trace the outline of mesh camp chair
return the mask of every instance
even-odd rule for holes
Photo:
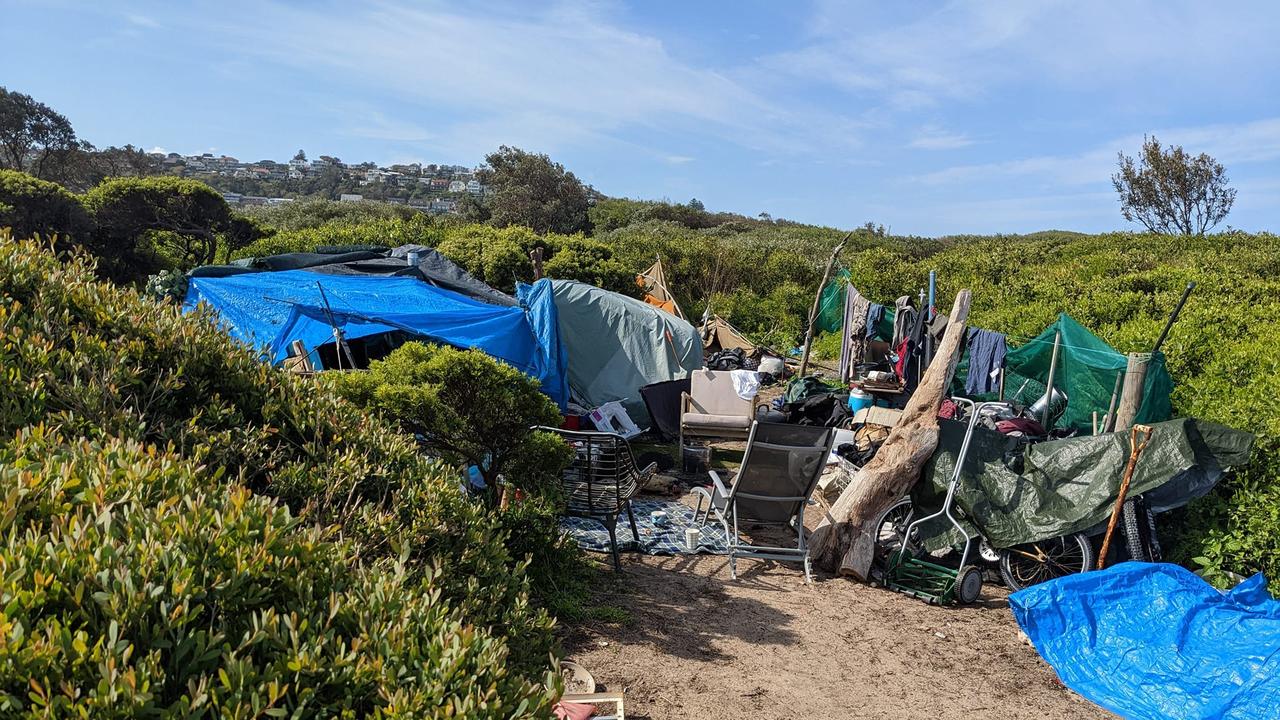
[[[640,537],[631,506],[632,498],[657,467],[654,462],[642,469],[637,467],[629,445],[621,435],[602,432],[572,431],[541,426],[540,430],[556,433],[574,449],[574,460],[564,472],[562,478],[567,515],[597,519],[608,528],[615,569],[620,569],[620,559],[616,536],[617,517],[626,510],[634,538],[638,543]]]
[[[699,497],[694,519],[706,523],[713,512],[724,528],[728,539],[728,553],[731,576],[736,579],[736,558],[741,557],[803,562],[806,580],[811,580],[811,568],[803,522],[805,508],[830,454],[835,435],[834,428],[753,422],[743,460],[730,488],[725,486],[716,472],[710,471],[711,487],[694,489]],[[786,526],[797,533],[796,547],[771,547],[744,542],[738,533],[740,523]]]

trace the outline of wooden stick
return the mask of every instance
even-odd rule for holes
[[[1112,535],[1118,522],[1139,457],[1148,445],[1153,429],[1146,425],[1135,425],[1130,430],[1130,439],[1131,453],[1121,483],[1118,494],[1101,547],[1097,563],[1097,569],[1101,570],[1105,567],[1107,555]],[[1144,437],[1140,443],[1137,438],[1140,433]]]
[[[804,377],[806,374],[814,331],[814,325],[819,309],[823,291],[829,279],[835,263],[848,240],[853,236],[852,231],[842,239],[834,249],[827,263],[810,312],[808,325],[806,332],[801,364],[799,372],[799,377]]]
[[[1123,385],[1125,374],[1125,370],[1117,371],[1116,380],[1107,413],[1104,417],[1102,431],[1106,433],[1114,431],[1115,427],[1117,404]]]
[[[1139,353],[1129,353],[1125,374],[1123,390],[1116,413],[1116,419],[1113,426],[1115,430],[1121,431],[1129,429],[1133,424],[1142,406],[1146,373],[1152,356]]]

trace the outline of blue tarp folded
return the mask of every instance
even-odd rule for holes
[[[1008,597],[1012,611],[1036,648],[1068,687],[1090,700],[1126,718],[1143,719],[1194,718],[1240,720],[1280,717],[1280,602],[1271,598],[1261,573],[1223,594],[1189,571],[1176,565],[1124,562],[1102,571],[1067,576],[1022,590]]]
[[[215,310],[233,337],[264,351],[273,364],[285,359],[290,342],[301,340],[309,352],[333,339],[330,316],[321,295],[322,286],[334,319],[349,340],[399,329],[460,348],[475,348],[504,361],[539,381],[544,392],[563,409],[569,396],[555,321],[555,308],[549,294],[530,297],[529,309],[488,304],[408,277],[332,275],[296,270],[220,277],[191,277],[183,309],[189,311],[202,301]]]

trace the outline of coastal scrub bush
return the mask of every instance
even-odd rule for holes
[[[37,243],[0,238],[0,447],[37,428],[95,447],[130,442],[176,462],[190,463],[194,475],[210,484],[210,494],[180,493],[165,506],[176,512],[203,512],[206,499],[241,487],[311,527],[324,528],[324,540],[340,534],[350,549],[332,551],[352,574],[368,573],[376,592],[422,594],[450,617],[465,618],[459,633],[504,645],[512,684],[495,686],[505,701],[538,703],[553,646],[553,619],[530,603],[526,559],[512,555],[502,520],[462,494],[456,469],[422,456],[413,440],[385,420],[360,411],[324,385],[272,369],[258,361],[252,350],[235,344],[202,312],[184,315],[173,305],[150,302],[133,291],[98,282],[85,258],[63,263]],[[83,640],[87,648],[108,644],[122,652],[150,630],[128,618],[110,616]],[[447,664],[447,658],[416,639],[391,633],[379,640],[383,661],[394,668],[397,654],[422,651]],[[129,681],[175,697],[188,689],[169,684],[165,676],[138,669]],[[12,522],[3,530],[7,548],[23,542],[29,530]],[[2,476],[1,497],[21,492],[22,472]],[[113,560],[105,553],[84,563],[101,563],[102,582],[110,581]],[[283,591],[271,607],[283,615],[293,611]],[[390,563],[399,563],[404,579],[384,579]],[[162,600],[175,591],[171,583],[151,586]],[[257,656],[236,653],[236,662],[260,667]],[[221,669],[234,679],[249,671],[229,664]],[[59,582],[95,572],[86,564],[84,573],[58,574]],[[5,688],[14,666],[0,664]],[[237,648],[244,637],[218,638]],[[70,627],[69,621],[49,619],[50,627]],[[396,691],[389,685],[378,690],[388,698]],[[160,647],[161,660],[175,648]],[[61,606],[48,606],[43,612],[62,612]],[[132,655],[138,663],[151,655]]]
[[[73,242],[82,243],[88,240],[93,226],[89,215],[77,197],[56,183],[42,180],[22,172],[11,170],[0,170],[0,228],[9,227],[14,236],[23,237],[38,235],[47,240],[58,237],[60,247],[70,247]]]
[[[8,522],[0,552],[6,583],[0,594],[0,711],[6,716],[181,717],[374,716],[501,718],[544,712],[550,697],[507,668],[508,650],[500,639],[471,628],[465,616],[440,598],[438,569],[414,580],[398,562],[382,561],[360,568],[353,544],[333,541],[322,528],[303,524],[283,506],[171,452],[129,441],[66,440],[39,427],[20,432],[0,452],[0,511]]]

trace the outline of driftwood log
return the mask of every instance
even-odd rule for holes
[[[938,445],[938,410],[945,397],[960,356],[961,343],[970,306],[970,291],[961,289],[956,298],[943,339],[899,421],[874,457],[850,482],[810,538],[810,555],[819,567],[864,581],[869,577],[878,529],[875,525],[880,515],[909,492]]]

